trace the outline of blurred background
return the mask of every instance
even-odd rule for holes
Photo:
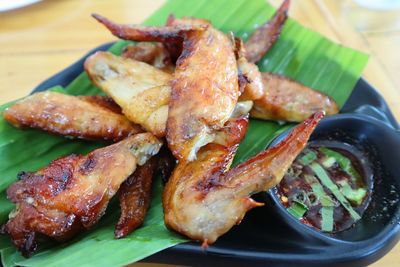
[[[3,103],[26,95],[39,83],[70,65],[96,46],[116,39],[89,16],[93,12],[103,14],[122,23],[140,23],[163,4],[164,0],[48,0],[0,0],[0,101]],[[363,51],[370,55],[370,60],[362,76],[383,94],[397,119],[400,120],[400,0],[293,0],[289,15],[308,27],[343,45]],[[400,244],[394,249],[374,266],[397,266],[400,261]],[[282,0],[269,0],[274,6],[278,6]]]

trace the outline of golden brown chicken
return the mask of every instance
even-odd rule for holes
[[[123,112],[128,119],[140,125],[148,131],[159,137],[165,136],[165,127],[168,114],[168,105],[171,93],[171,88],[169,85],[172,76],[169,74],[145,63],[137,61],[132,59],[119,57],[107,52],[97,52],[85,61],[84,66],[86,72],[94,84],[111,97],[121,107]]]
[[[34,173],[23,172],[19,174],[19,181],[11,185],[7,191],[8,198],[17,205],[15,210],[10,213],[9,220],[2,229],[10,235],[15,245],[25,256],[29,256],[37,247],[36,239],[38,235],[44,235],[60,241],[66,240],[78,232],[89,228],[99,220],[104,213],[109,200],[117,191],[120,186],[135,170],[137,166],[145,164],[148,159],[159,151],[162,143],[150,133],[144,133],[131,136],[115,144],[94,151],[85,156],[72,155],[53,161],[47,166]]]
[[[142,166],[138,166],[134,173],[122,184],[118,192],[121,210],[121,214],[118,222],[115,227],[115,238],[121,238],[126,236],[131,232],[140,226],[144,221],[147,210],[150,204],[151,192],[151,187],[154,176],[161,176],[161,181],[166,181],[170,176],[175,165],[175,159],[165,145],[157,155],[151,158]]]
[[[202,241],[205,246],[214,242],[223,234],[241,221],[247,211],[262,204],[256,202],[250,198],[251,195],[261,191],[265,191],[278,183],[292,162],[305,146],[310,135],[318,122],[323,116],[323,112],[318,112],[298,126],[279,144],[260,153],[249,160],[228,171],[230,163],[238,145],[233,142],[231,147],[212,143],[202,147],[198,153],[197,160],[190,162],[179,162],[166,186],[163,195],[164,220],[168,227],[192,239]]]
[[[211,24],[199,25],[199,20],[190,24],[184,24],[180,22],[175,23],[171,18],[169,22],[170,26],[166,26],[157,28],[131,25],[118,25],[99,15],[95,15],[96,19],[106,26],[113,34],[123,39],[138,41],[179,41],[179,36],[183,43],[182,52],[178,59],[176,67],[171,83],[171,97],[169,104],[166,132],[168,144],[174,155],[181,160],[194,160],[198,149],[213,140],[215,131],[221,128],[229,118],[237,102],[239,93],[236,63],[233,44],[226,35],[213,28]],[[128,118],[133,119],[120,102],[111,95],[122,107]],[[154,133],[148,125],[144,125],[142,121],[133,120]],[[93,80],[89,59],[86,69]],[[95,83],[104,90],[105,85],[98,85],[102,82],[94,79]],[[118,70],[116,77],[120,75]]]
[[[336,114],[339,110],[334,100],[320,92],[312,89],[288,78],[270,73],[262,73],[264,93],[263,97],[254,101],[254,105],[251,113],[251,117],[268,120],[279,120],[297,122],[302,121],[317,111],[321,110],[325,111],[328,115]]]
[[[282,28],[287,18],[287,14],[290,3],[290,0],[284,0],[284,1],[271,19],[266,23],[258,28],[250,37],[245,44],[246,53],[246,57],[248,61],[254,63],[259,61],[268,51],[273,45],[279,36]]]
[[[172,13],[168,17],[165,25],[168,26],[175,26],[182,27],[182,25],[187,25],[184,27],[192,26],[196,26],[203,25],[203,27],[207,26],[207,27],[211,25],[210,22],[204,19],[189,17],[176,18]],[[182,52],[183,44],[182,40],[172,40],[167,42],[163,42],[164,47],[168,50],[171,57],[173,63],[176,63],[177,59],[178,59]]]
[[[118,238],[124,237],[142,224],[146,213],[150,203],[152,181],[157,165],[157,157],[152,157],[142,166],[138,166],[134,173],[122,184],[118,192],[121,210],[121,215],[118,222],[115,227],[115,237]]]
[[[246,52],[242,40],[238,38],[234,38],[232,35],[235,46],[235,54],[237,61],[238,73],[238,77],[240,94],[239,101],[254,100],[258,99],[262,97],[264,93],[262,81],[261,74],[257,66],[253,63],[249,62],[246,58]]]
[[[324,110],[328,116],[340,112],[334,100],[322,93],[293,80],[282,76],[270,73],[262,73],[262,96],[255,99],[253,108],[251,112],[251,117],[269,120],[278,120],[296,122],[301,122],[317,111]],[[246,58],[251,62],[257,62],[266,54],[276,41],[287,18],[287,14],[290,2],[289,0],[285,0],[270,20],[256,30],[245,44],[245,48]],[[252,92],[250,89],[244,92]]]
[[[29,127],[41,129],[56,134],[72,137],[96,140],[107,140],[118,141],[130,135],[138,133],[143,131],[140,126],[132,123],[118,112],[118,107],[106,98],[98,96],[93,96],[77,97],[54,92],[41,92],[29,96],[23,99],[18,101],[3,112],[4,119],[16,127]]]
[[[175,67],[170,58],[170,54],[166,48],[160,43],[151,43],[141,42],[134,45],[129,45],[125,47],[122,53],[122,57],[129,58],[139,61],[144,62],[155,67],[168,73],[173,73]]]
[[[121,39],[134,41],[167,42],[175,41],[179,40],[183,40],[185,34],[194,31],[203,31],[207,29],[209,25],[201,25],[197,24],[189,25],[169,26],[159,27],[150,26],[121,24],[117,24],[102,16],[95,13],[91,15],[99,22],[109,29],[112,34]]]
[[[197,152],[200,148],[213,140],[217,130],[222,128],[231,115],[237,102],[239,94],[237,68],[233,44],[227,36],[210,25],[205,31],[193,31],[186,34],[183,44],[182,52],[177,61],[176,67],[171,84],[172,89],[166,130],[168,145],[175,157],[180,160],[188,161],[195,160]]]

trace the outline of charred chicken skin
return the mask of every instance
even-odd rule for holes
[[[31,95],[17,102],[3,112],[4,119],[13,125],[20,128],[27,127],[42,129],[48,132],[66,136],[85,139],[118,141],[130,135],[138,133],[143,131],[141,127],[132,123],[124,116],[119,113],[118,107],[105,97],[95,96],[76,97],[55,92],[44,92]]]
[[[23,172],[19,174],[19,181],[11,185],[7,191],[8,198],[16,204],[16,208],[9,216],[9,220],[3,227],[3,231],[10,234],[15,245],[26,257],[36,250],[37,244],[36,239],[38,235],[44,235],[62,241],[71,237],[77,233],[94,225],[103,215],[110,199],[117,191],[122,183],[134,172],[137,166],[145,164],[148,159],[159,151],[162,143],[150,133],[145,133],[131,136],[115,144],[95,150],[85,156],[72,155],[53,161],[47,166],[34,173]]]
[[[102,16],[98,14],[91,14],[95,19],[109,29],[112,34],[121,39],[135,41],[164,42],[182,40],[184,35],[185,34],[192,31],[203,31],[207,29],[208,25],[200,25],[198,24],[188,25],[170,26],[158,27],[138,25],[117,24]]]
[[[282,4],[271,19],[266,23],[258,28],[256,30],[249,38],[245,44],[246,53],[246,57],[249,62],[255,63],[259,61],[269,50],[273,45],[278,38],[280,34],[282,28],[287,18],[288,9],[290,4],[290,0],[285,0]]]
[[[157,165],[157,157],[152,157],[142,166],[138,166],[134,173],[122,184],[118,192],[121,210],[121,215],[118,222],[115,227],[115,237],[118,238],[124,237],[142,224],[144,220],[146,212],[150,203],[152,181]]]
[[[261,205],[250,198],[251,195],[261,191],[265,191],[279,183],[284,174],[296,157],[305,146],[310,135],[318,122],[323,116],[323,112],[318,112],[298,126],[279,144],[260,153],[249,160],[229,170],[229,166],[235,152],[237,144],[230,147],[214,144],[209,144],[200,149],[197,159],[193,162],[179,163],[175,169],[166,186],[163,195],[164,219],[168,227],[192,239],[201,241],[205,245],[213,243],[223,234],[241,221],[248,210]]]
[[[162,181],[166,181],[170,176],[175,165],[175,160],[169,150],[164,146],[157,155],[151,158],[142,166],[138,166],[134,173],[122,184],[118,192],[121,210],[121,215],[118,222],[115,227],[115,238],[121,238],[126,236],[141,225],[144,221],[147,210],[150,206],[152,181],[155,176],[161,176]]]

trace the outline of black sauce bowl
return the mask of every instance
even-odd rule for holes
[[[329,140],[343,142],[351,145],[364,153],[371,164],[371,169],[373,173],[373,187],[371,201],[361,220],[352,227],[344,231],[332,234],[322,232],[301,222],[288,213],[278,197],[276,188],[271,189],[264,195],[266,202],[291,228],[296,230],[301,235],[313,237],[334,246],[349,246],[349,249],[361,249],[370,254],[384,247],[388,250],[396,244],[400,237],[400,226],[399,222],[400,214],[400,131],[394,129],[387,124],[369,116],[357,114],[341,114],[325,118],[317,126],[309,141]],[[277,137],[269,146],[274,146],[287,136],[290,129]]]

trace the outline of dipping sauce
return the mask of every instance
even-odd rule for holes
[[[373,183],[368,180],[369,172],[366,168],[365,157],[348,145],[337,142],[319,142],[315,141],[310,143],[306,149],[298,156],[283,178],[277,189],[280,200],[287,209],[288,212],[306,224],[314,227],[323,232],[335,233],[349,228],[357,222],[362,216],[368,205],[371,193],[370,186]]]

